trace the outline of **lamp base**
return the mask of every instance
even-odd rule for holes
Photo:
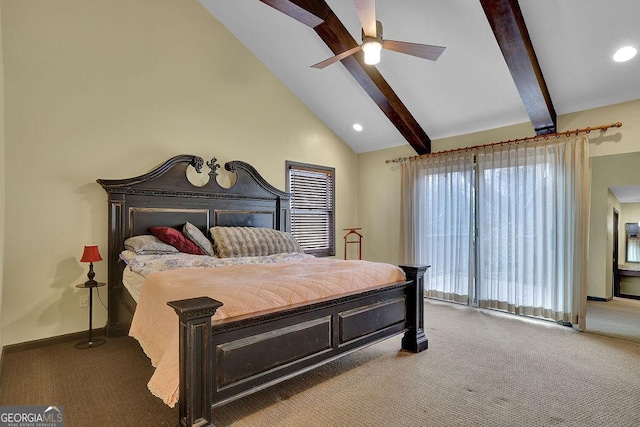
[[[78,349],[88,349],[100,346],[104,344],[105,344],[106,340],[102,338],[96,338],[91,341],[83,341],[75,344],[75,348]]]

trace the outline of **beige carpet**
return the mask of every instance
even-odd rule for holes
[[[417,355],[400,352],[400,337],[388,340],[306,374],[216,409],[214,422],[218,426],[562,426],[640,426],[640,344],[576,331],[547,322],[526,320],[519,317],[444,303],[428,302],[426,308],[426,327],[430,348]],[[94,425],[105,426],[170,425],[175,423],[174,413],[148,394],[138,372],[143,369],[146,378],[150,375],[149,362],[131,339],[121,338],[89,351],[65,351],[57,355],[59,346],[50,347],[38,362],[34,356],[6,357],[0,385],[0,404],[15,402],[48,404],[54,402],[63,405],[70,418],[67,427]],[[22,365],[23,372],[38,372],[30,377],[31,383],[20,383],[20,379],[7,373]],[[95,360],[98,354],[110,347],[118,350],[105,353],[104,360]],[[62,374],[52,375],[48,369],[55,373],[60,365],[67,368]],[[120,387],[127,390],[121,395],[113,391]]]
[[[590,332],[618,338],[640,342],[640,300],[621,298],[614,298],[613,300],[607,301],[588,301],[587,306],[586,329]]]
[[[0,380],[0,405],[57,405],[64,407],[65,427],[83,426],[175,426],[178,417],[177,410],[170,409],[147,391],[146,383],[153,372],[153,368],[135,340],[126,337],[111,340],[99,347],[86,350],[75,349],[72,342],[5,355]]]
[[[488,311],[440,303],[429,302],[426,317],[430,349],[417,356],[398,352],[399,340],[394,339],[356,354],[352,357],[315,372],[309,379],[293,381],[252,398],[229,405],[217,414],[219,425],[260,426],[279,425],[352,426],[640,426],[640,345],[584,333],[541,321],[532,321]]]

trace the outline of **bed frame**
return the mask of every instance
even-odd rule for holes
[[[423,323],[423,277],[428,266],[402,266],[408,280],[360,292],[275,310],[213,322],[211,318],[222,302],[206,297],[167,302],[178,314],[180,333],[180,367],[179,426],[212,426],[212,409],[314,368],[363,347],[404,332],[401,348],[416,353],[428,348]],[[236,181],[230,188],[224,188],[217,181],[219,165],[215,158],[207,162],[209,181],[201,187],[194,186],[187,178],[187,172],[200,175],[205,164],[201,157],[179,154],[146,174],[122,180],[96,180],[108,193],[109,218],[108,241],[108,276],[109,308],[106,329],[108,337],[119,336],[128,333],[136,303],[121,283],[124,264],[118,260],[125,238],[148,233],[148,226],[168,226],[179,228],[188,220],[207,234],[211,226],[257,226],[289,231],[289,195],[273,187],[251,166],[244,162],[234,161],[225,164],[225,169],[235,175]]]

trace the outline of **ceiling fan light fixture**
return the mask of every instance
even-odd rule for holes
[[[616,62],[625,62],[631,59],[636,55],[637,51],[638,50],[631,46],[626,46],[617,50],[613,56],[613,60]]]
[[[362,49],[364,53],[364,62],[369,65],[377,65],[380,61],[380,55],[382,47],[381,41],[375,38],[367,38],[362,45]]]

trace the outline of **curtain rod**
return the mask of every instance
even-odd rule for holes
[[[434,155],[441,155],[455,152],[464,151],[493,146],[507,144],[521,143],[532,140],[545,139],[552,137],[569,136],[572,134],[587,133],[587,134],[594,130],[598,130],[605,131],[613,126],[618,128],[622,126],[622,122],[619,121],[614,123],[601,125],[594,127],[588,127],[571,131],[560,132],[556,133],[539,135],[523,138],[479,145],[448,150],[407,157],[401,157],[389,160],[385,160],[385,163],[400,163],[410,160],[414,160]]]

